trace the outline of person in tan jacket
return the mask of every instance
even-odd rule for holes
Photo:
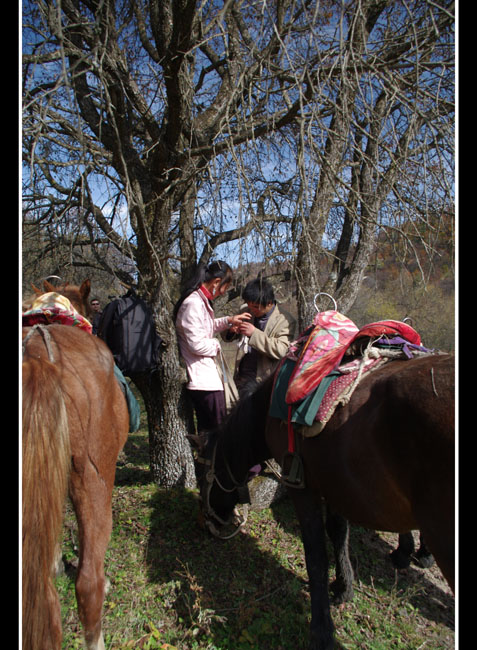
[[[235,327],[231,327],[223,336],[225,341],[238,340],[238,348],[236,357],[234,378],[240,395],[244,394],[248,385],[262,381],[274,371],[288,350],[290,342],[294,339],[296,327],[296,319],[287,311],[276,302],[272,285],[260,277],[247,284],[242,294],[245,304],[240,308],[240,313],[247,312],[251,314],[253,318],[248,321],[243,321]]]

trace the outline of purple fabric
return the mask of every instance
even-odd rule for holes
[[[262,465],[258,464],[256,465],[249,469],[248,481],[255,477],[258,476],[261,470],[261,466]]]
[[[411,343],[405,339],[398,336],[394,337],[383,336],[376,341],[384,345],[397,345],[401,346],[404,353],[409,359],[413,358],[411,350],[418,350],[422,352],[432,352],[432,351],[422,346],[415,344]]]
[[[215,391],[187,390],[190,397],[196,413],[198,431],[204,431],[211,430],[221,424],[225,417],[226,409],[224,391]]]

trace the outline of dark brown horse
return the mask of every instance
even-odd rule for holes
[[[423,539],[422,534],[420,536],[420,544],[418,550],[416,551],[412,532],[408,532],[399,534],[399,543],[397,548],[390,554],[393,565],[398,569],[404,569],[410,566],[412,560],[414,560],[417,564],[423,568],[430,568],[434,563],[434,558],[427,548]]]
[[[390,361],[362,379],[348,404],[339,407],[323,431],[315,437],[296,436],[297,449],[303,465],[305,488],[288,488],[300,523],[309,578],[312,612],[310,649],[327,650],[333,647],[333,624],[330,614],[328,588],[328,562],[325,543],[325,528],[335,548],[337,578],[334,587],[335,593],[341,601],[352,597],[352,571],[347,551],[348,521],[371,529],[403,533],[419,528],[447,581],[454,588],[454,361],[452,355],[437,354],[406,361]],[[217,528],[232,517],[233,509],[246,482],[249,468],[272,456],[280,463],[287,449],[287,424],[268,415],[273,382],[272,377],[242,402],[220,429],[210,434],[201,459],[206,471],[198,472],[205,518]],[[327,505],[326,524],[322,510],[323,498]]]
[[[105,590],[104,558],[112,527],[111,501],[117,457],[127,438],[129,427],[129,417],[127,404],[115,375],[112,353],[100,339],[76,327],[57,324],[23,327],[24,348],[22,370],[23,391],[22,406],[22,483],[23,533],[22,546],[23,650],[58,650],[61,646],[62,632],[58,596],[52,581],[55,549],[60,539],[65,499],[68,492],[72,501],[78,522],[79,540],[79,562],[76,580],[76,592],[79,616],[84,629],[88,650],[104,649],[101,625],[102,608]],[[89,285],[87,281],[79,287],[69,286],[62,289],[45,284],[45,289],[64,293],[80,313],[85,316]]]

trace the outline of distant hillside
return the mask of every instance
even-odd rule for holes
[[[368,268],[357,299],[347,314],[359,327],[377,320],[390,319],[401,320],[410,316],[414,327],[420,334],[425,346],[450,351],[455,350],[455,278],[453,252],[453,223],[450,217],[446,220],[439,220],[439,228],[425,232],[425,238],[418,230],[404,238],[391,231],[382,232],[373,261]],[[292,313],[296,315],[296,286],[292,280],[291,263],[274,264],[265,268],[258,262],[239,268],[236,272],[238,283],[237,289],[222,306],[216,305],[216,311],[231,313],[241,304],[240,293],[247,281],[256,277],[261,272],[273,284],[277,298],[282,305]],[[328,257],[323,255],[323,286],[326,280],[330,262]],[[324,309],[332,308],[332,303],[321,303]]]

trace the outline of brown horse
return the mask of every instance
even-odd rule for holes
[[[348,555],[348,521],[371,529],[403,533],[419,528],[429,549],[452,589],[454,585],[454,361],[452,355],[437,354],[406,361],[390,361],[363,378],[347,404],[339,407],[322,432],[313,437],[296,436],[297,451],[301,459],[305,487],[288,487],[300,524],[309,579],[312,611],[310,650],[327,650],[333,647],[333,626],[329,606],[328,583],[328,562],[325,543],[325,528],[332,540],[335,552],[337,578],[334,586],[337,597],[344,601],[352,597],[352,571]],[[205,470],[198,471],[204,515],[209,524],[217,528],[234,516],[233,509],[247,481],[249,468],[272,456],[280,463],[288,449],[287,424],[268,415],[273,382],[271,377],[242,402],[220,429],[210,434],[200,459]],[[323,498],[328,510],[325,524],[322,509]]]
[[[23,650],[60,649],[62,636],[59,600],[52,581],[55,549],[60,539],[65,498],[68,491],[76,513],[79,535],[79,562],[76,580],[76,593],[79,616],[84,629],[88,650],[104,649],[101,625],[102,608],[105,590],[104,558],[112,527],[111,501],[117,457],[125,442],[129,431],[129,416],[126,401],[114,373],[114,362],[111,352],[100,339],[76,327],[57,324],[23,327],[23,342],[24,346],[22,370],[23,391],[22,408],[23,431],[22,473],[23,541],[22,548]],[[68,286],[61,289],[44,284],[47,291],[53,290],[66,295],[77,310],[85,316],[90,285],[88,280],[79,287]]]

